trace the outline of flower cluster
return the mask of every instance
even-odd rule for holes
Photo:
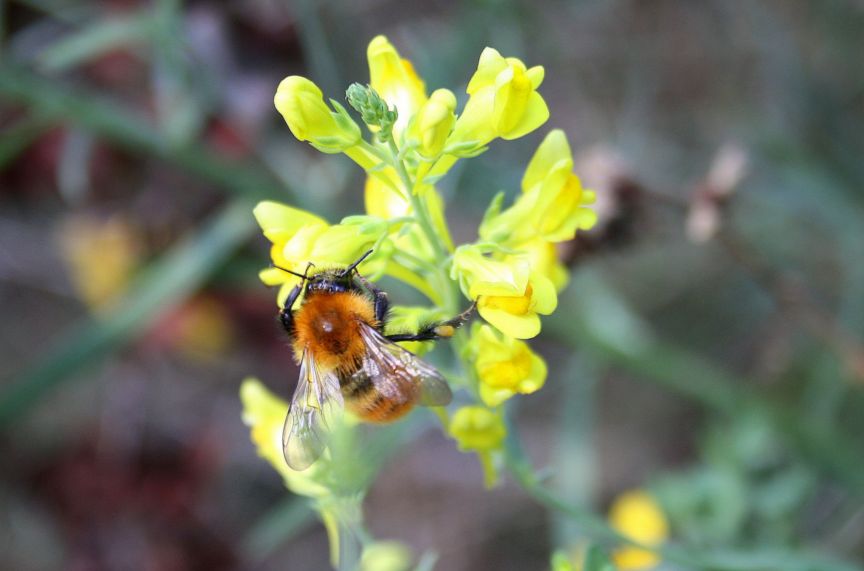
[[[567,273],[556,257],[556,243],[573,239],[576,232],[594,224],[593,193],[584,189],[573,171],[573,158],[565,134],[559,130],[549,132],[527,165],[517,198],[506,208],[503,193],[493,198],[473,243],[454,245],[445,215],[445,204],[435,185],[459,161],[479,155],[496,139],[517,139],[544,125],[550,113],[540,92],[545,70],[486,47],[467,86],[467,100],[460,110],[456,94],[444,88],[430,93],[412,66],[384,36],[373,38],[368,47],[369,84],[354,84],[347,89],[346,106],[325,98],[314,82],[299,76],[286,77],[278,87],[274,102],[294,136],[325,153],[344,153],[366,171],[365,212],[332,224],[311,213],[274,202],[261,202],[253,212],[270,243],[273,265],[259,274],[266,285],[281,286],[277,300],[280,306],[299,278],[276,267],[302,273],[310,261],[319,266],[348,265],[369,249],[375,250],[360,269],[372,281],[386,275],[412,286],[429,299],[430,307],[394,307],[391,325],[405,331],[433,317],[452,317],[474,302],[484,323],[475,323],[469,332],[461,330],[453,340],[465,374],[450,379],[455,388],[465,388],[462,404],[450,417],[442,413],[442,422],[461,450],[477,453],[490,486],[495,481],[496,455],[500,454],[506,434],[501,406],[514,395],[531,393],[544,386],[547,366],[525,341],[540,334],[542,317],[556,310],[558,292],[566,285]],[[310,477],[292,474],[280,457],[264,451],[294,490]],[[264,428],[252,418],[253,437]],[[243,390],[261,392],[259,384]],[[347,108],[355,109],[359,124]],[[364,138],[361,122],[369,133]]]

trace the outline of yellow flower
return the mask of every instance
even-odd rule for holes
[[[573,239],[577,229],[587,229],[593,226],[597,218],[596,213],[585,206],[594,202],[595,197],[593,192],[583,189],[577,176],[572,173],[573,165],[572,154],[565,134],[560,130],[554,130],[548,134],[535,153],[527,168],[522,181],[522,193],[511,207],[486,221],[480,228],[480,236],[485,239],[513,245],[528,241],[538,237],[551,242],[558,242]]]
[[[470,347],[474,362],[474,367],[480,382],[480,397],[486,405],[492,407],[497,406],[517,393],[530,394],[540,389],[545,382],[547,371],[546,365],[542,358],[535,354],[525,342],[500,334],[487,325],[476,324],[472,329]]]
[[[302,274],[311,261],[316,267],[345,266],[356,260],[364,253],[374,247],[376,252],[363,264],[364,274],[374,277],[380,274],[387,257],[392,250],[390,244],[384,239],[388,231],[388,223],[376,217],[351,217],[340,224],[330,225],[320,218],[302,210],[271,201],[258,203],[253,212],[266,237],[272,242],[271,253],[273,264]],[[276,302],[281,306],[292,288],[299,282],[299,278],[273,267],[261,270],[259,276],[266,285],[282,285]]]
[[[121,218],[113,218],[106,221],[99,221],[89,218],[73,218],[65,224],[60,231],[59,242],[64,259],[69,268],[73,285],[81,298],[92,311],[101,312],[112,309],[120,296],[125,292],[141,254],[137,238],[130,224]]]
[[[430,160],[438,157],[441,153],[456,121],[455,109],[457,104],[455,95],[447,89],[439,89],[432,93],[427,102],[420,108],[409,129],[409,140],[413,139],[418,144],[417,151],[423,158]]]
[[[527,261],[517,257],[513,257],[505,261],[495,259],[484,254],[476,245],[462,245],[454,253],[451,271],[451,278],[458,279],[465,295],[473,300],[477,300],[481,295],[520,296],[525,293],[528,283],[531,269]]]
[[[364,547],[359,566],[359,571],[407,571],[412,568],[412,553],[406,546],[396,541],[377,541]]]
[[[464,451],[487,452],[499,449],[503,443],[506,433],[506,429],[500,416],[486,408],[479,406],[465,406],[456,411],[449,424],[449,432],[456,441],[460,450]]]
[[[320,500],[332,496],[329,487],[320,481],[324,470],[326,470],[326,462],[318,461],[305,471],[299,472],[290,469],[285,462],[282,447],[282,431],[288,409],[288,403],[275,396],[257,379],[248,378],[243,381],[240,390],[240,398],[243,405],[243,421],[251,429],[251,439],[257,448],[259,455],[269,462],[283,478],[287,487],[297,494]]]
[[[667,540],[669,533],[667,521],[659,505],[651,495],[641,490],[632,490],[618,496],[610,507],[609,520],[612,527],[622,534],[638,542],[648,546],[658,546]],[[633,547],[623,547],[613,552],[613,560],[620,570],[647,569],[656,566],[661,559],[653,552]]]
[[[540,332],[541,326],[539,314],[548,315],[552,313],[557,306],[557,295],[554,284],[547,278],[538,272],[532,272],[523,293],[515,295],[480,295],[477,299],[477,308],[481,317],[505,334],[518,339],[526,339],[534,337]]]
[[[398,117],[394,127],[394,133],[398,139],[410,120],[426,101],[425,85],[416,73],[410,61],[406,59],[402,59],[396,49],[385,36],[379,35],[372,40],[367,49],[367,54],[370,76],[370,86],[390,105],[395,107],[398,112]]]
[[[544,79],[544,70],[542,66],[527,68],[519,58],[503,58],[498,51],[488,47],[482,52],[477,69],[466,88],[470,97],[457,122],[450,143],[475,141],[483,146],[495,138],[514,139],[525,135],[541,126],[548,119],[549,113],[546,103],[536,90]]]
[[[463,292],[469,298],[477,301],[478,311],[483,318],[502,332],[518,339],[526,339],[536,336],[542,327],[538,314],[549,315],[557,306],[557,293],[554,284],[547,277],[532,269],[525,256],[511,255],[502,260],[493,258],[483,254],[480,247],[475,245],[463,245],[456,249],[451,270],[451,277],[459,280]]]
[[[357,145],[361,138],[360,129],[341,106],[337,106],[337,112],[332,111],[324,102],[322,92],[312,81],[300,76],[289,76],[280,83],[274,98],[274,103],[277,109],[283,116],[290,129],[298,140],[307,141],[318,150],[327,153],[339,153]]]
[[[176,317],[171,324],[173,330],[172,335],[175,346],[191,359],[203,361],[212,361],[223,357],[225,352],[233,341],[234,333],[230,316],[225,306],[212,298],[200,297],[191,300],[178,310]]]
[[[484,475],[484,483],[488,489],[493,487],[497,481],[498,475],[493,457],[502,447],[506,434],[506,428],[500,415],[482,406],[465,406],[456,411],[449,422],[448,431],[457,442],[458,448],[462,451],[474,451],[477,455],[482,467]]]

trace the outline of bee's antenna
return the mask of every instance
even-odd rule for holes
[[[366,252],[357,260],[345,269],[341,274],[341,276],[345,276],[351,273],[361,263],[369,256],[373,253],[374,249],[371,249]]]
[[[298,277],[304,280],[308,279],[306,273],[302,274],[277,265],[273,265],[271,266],[275,268],[290,274]],[[308,265],[307,267],[307,273],[308,271]]]

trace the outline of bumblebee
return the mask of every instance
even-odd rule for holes
[[[346,268],[324,270],[309,274],[311,262],[303,274],[278,268],[301,278],[302,282],[293,288],[279,313],[280,320],[291,339],[300,374],[283,429],[283,453],[288,466],[295,470],[306,469],[319,458],[327,446],[329,425],[344,407],[363,421],[374,423],[392,422],[407,414],[415,405],[442,406],[450,403],[452,394],[447,382],[438,371],[396,342],[432,340],[449,337],[470,318],[474,306],[451,320],[425,325],[415,333],[385,335],[389,303],[387,294],[374,286],[357,271],[357,266],[371,254],[371,250]],[[299,308],[293,309],[302,292],[303,300]]]

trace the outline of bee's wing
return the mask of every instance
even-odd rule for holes
[[[308,348],[303,354],[300,367],[300,377],[285,422],[282,439],[284,457],[289,467],[295,470],[304,470],[317,460],[326,448],[332,423],[338,418],[343,406],[343,400],[338,379],[333,373],[321,374]]]
[[[367,349],[363,359],[362,368],[379,391],[386,396],[396,395],[415,394],[419,391],[417,402],[424,406],[445,406],[452,401],[452,393],[444,377],[433,367],[424,362],[414,354],[386,338],[372,326],[361,322],[360,330]]]

